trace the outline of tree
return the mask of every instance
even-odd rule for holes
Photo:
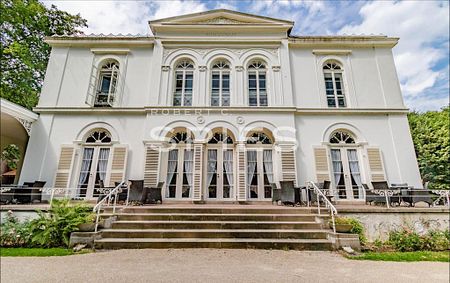
[[[0,3],[0,22],[1,36],[0,40],[1,46],[0,63],[1,73],[0,96],[1,97],[30,109],[36,105],[38,100],[50,54],[50,46],[44,42],[45,36],[69,34],[78,34],[82,33],[78,28],[87,27],[86,21],[78,15],[72,15],[66,12],[58,10],[53,4],[49,9],[36,0],[2,0]]]
[[[411,112],[408,116],[411,132],[419,167],[422,177],[425,182],[429,182],[429,189],[449,189],[450,184],[449,159],[449,153],[450,149],[449,140],[449,108],[447,107],[439,111],[431,111],[423,113]]]

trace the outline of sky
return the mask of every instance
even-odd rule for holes
[[[198,0],[190,1],[184,0],[144,1],[41,1],[47,6],[54,4],[61,10],[74,14],[79,14],[88,21],[88,28],[84,29],[84,33],[105,34],[135,34],[152,35],[146,21],[151,20],[221,8],[295,21],[295,25],[292,34],[299,35],[310,35],[381,34],[400,38],[399,44],[393,49],[393,53],[404,99],[407,106],[412,110],[420,111],[437,110],[449,103],[449,1],[325,1],[279,0],[205,1]]]

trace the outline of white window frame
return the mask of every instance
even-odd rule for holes
[[[258,60],[254,60],[248,65],[247,70],[247,80],[248,106],[255,106],[259,107],[261,106],[263,107],[268,106],[268,76],[267,65],[264,61]],[[251,105],[250,102],[250,74],[255,74],[256,78],[256,105]],[[261,73],[264,73],[265,77],[265,89],[266,103],[265,105],[261,105],[261,96],[260,81],[260,77],[259,79]],[[263,66],[263,68],[260,67]]]
[[[115,60],[109,60],[111,61],[104,62],[101,66],[100,70],[98,71],[96,87],[94,103],[93,106],[98,107],[113,106],[115,102],[117,93],[120,73],[120,68],[119,63]],[[103,79],[106,75],[111,77],[108,91],[106,94],[102,92],[102,87]],[[105,102],[99,100],[99,96],[105,96],[107,97]],[[112,64],[111,69],[105,67],[110,64]]]
[[[217,61],[212,67],[211,70],[210,83],[211,81],[210,94],[210,106],[215,107],[229,107],[231,104],[231,70],[229,62],[228,62],[224,60],[219,60],[221,61]],[[212,101],[213,97],[213,78],[214,74],[219,74],[219,105],[213,105]],[[224,105],[223,96],[224,91],[223,90],[223,76],[224,74],[228,74],[228,79],[229,83],[228,90],[228,98],[229,102],[228,105]]]
[[[333,61],[327,61],[323,64],[322,69],[322,71],[324,83],[325,90],[326,102],[327,107],[332,108],[345,108],[348,106],[347,103],[345,86],[344,81],[344,71],[342,65],[337,62]],[[327,92],[326,81],[325,74],[330,74],[331,76],[332,83],[333,87],[333,97],[335,104],[335,106],[330,106],[328,103],[329,96]],[[342,94],[337,94],[336,79],[336,74],[340,74],[341,78],[341,87],[340,89]],[[338,67],[339,67],[339,69],[335,68],[327,69],[323,68],[327,65],[334,65]],[[341,97],[344,102],[344,105],[342,106],[339,105],[339,100]]]
[[[194,63],[190,60],[183,60],[178,63],[177,62],[176,68],[174,72],[174,88],[172,100],[172,106],[192,106],[193,102],[194,82]],[[191,73],[192,77],[191,101],[190,105],[185,105],[186,87],[186,75]],[[175,105],[175,97],[177,93],[177,75],[181,73],[182,75],[182,83],[181,90],[180,105]]]

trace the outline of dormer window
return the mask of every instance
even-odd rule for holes
[[[94,107],[109,107],[113,105],[115,101],[116,97],[118,80],[119,74],[119,64],[116,60],[111,60],[103,64],[99,72],[97,86],[96,94],[94,103]]]
[[[257,60],[251,62],[248,66],[248,88],[249,102],[249,106],[268,106],[267,92],[266,85],[266,64],[262,61]]]
[[[192,61],[188,60],[182,60],[177,64],[175,72],[175,89],[173,99],[173,106],[192,106],[193,81],[193,77],[194,65]]]
[[[324,64],[323,69],[325,83],[325,87],[327,102],[328,107],[346,107],[345,95],[344,91],[343,82],[343,72],[342,68],[340,64],[334,61],[329,61]]]
[[[211,79],[211,106],[230,106],[230,64],[226,61],[222,60],[217,62],[212,66]]]

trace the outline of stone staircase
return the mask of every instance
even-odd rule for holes
[[[175,207],[155,206],[153,207],[127,207],[119,210],[109,228],[100,230],[100,236],[95,241],[95,247],[101,249],[142,248],[251,248],[274,249],[314,250],[333,250],[333,245],[329,237],[331,230],[327,227],[328,216],[317,214],[315,209],[311,208],[235,206],[225,207]],[[103,219],[112,216],[110,208],[106,208],[102,214]]]

